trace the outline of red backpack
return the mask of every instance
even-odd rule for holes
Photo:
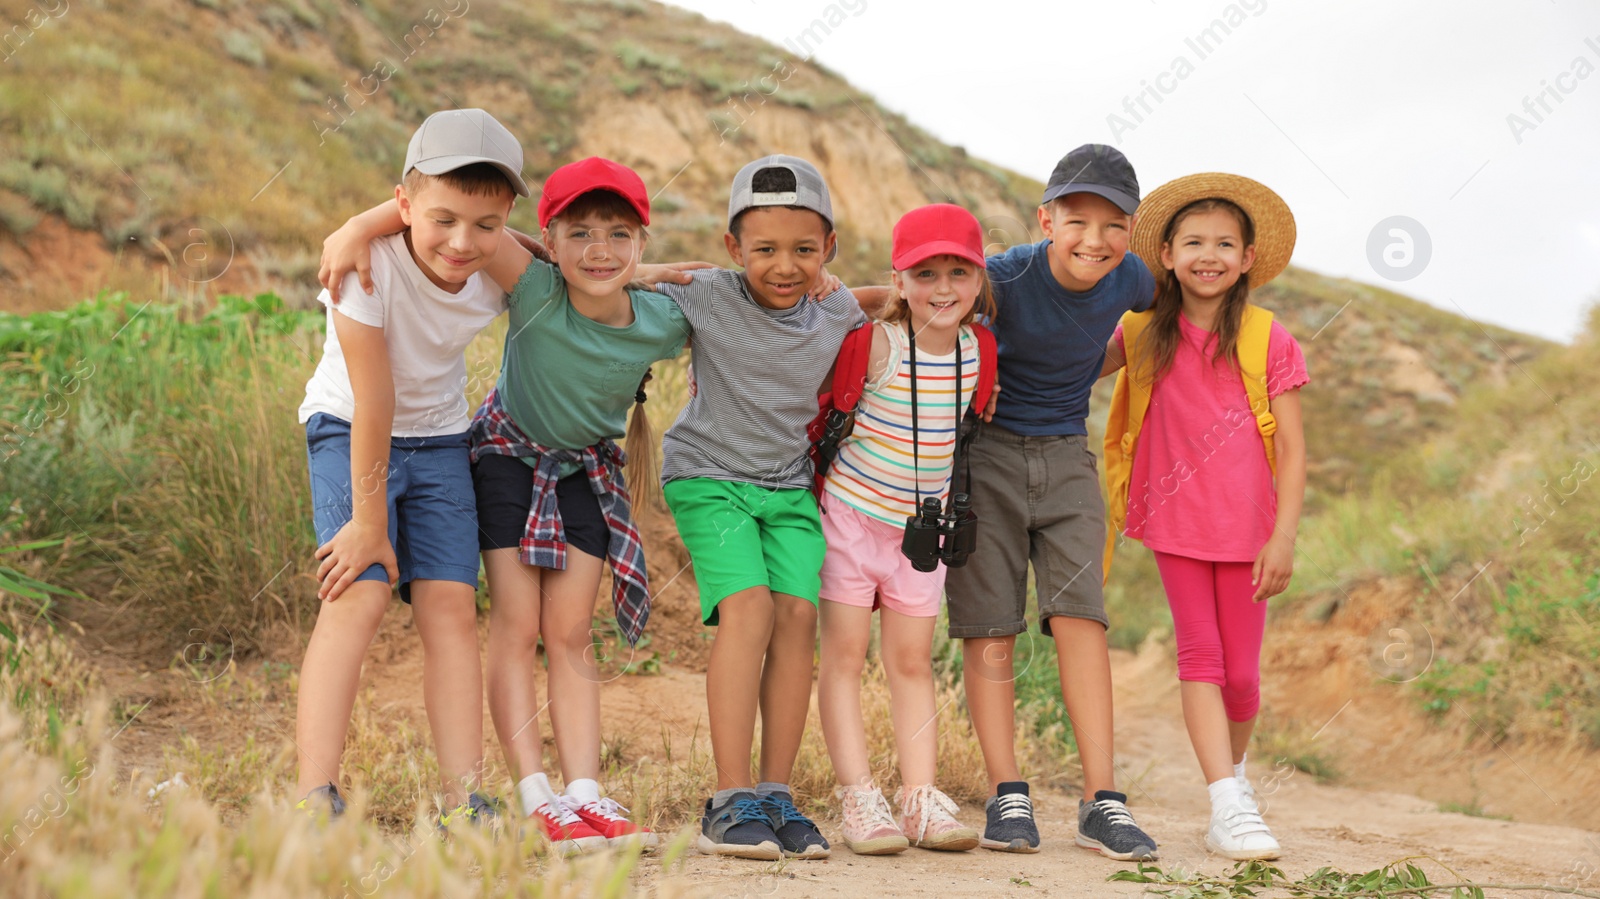
[[[869,322],[849,332],[841,346],[834,370],[831,389],[819,394],[819,414],[808,427],[807,433],[811,443],[810,455],[815,475],[814,493],[821,497],[825,477],[838,452],[839,445],[851,432],[859,400],[864,392],[872,345],[873,323]],[[980,412],[987,407],[997,378],[997,346],[992,332],[976,322],[969,324],[978,343],[979,371],[970,411]]]

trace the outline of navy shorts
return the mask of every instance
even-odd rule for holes
[[[467,433],[453,435],[391,438],[387,487],[388,531],[399,565],[401,598],[410,603],[409,582],[419,579],[452,581],[477,586],[479,573],[476,507],[470,467]],[[315,529],[319,546],[329,541],[352,517],[350,424],[332,415],[317,413],[305,424]],[[371,565],[356,580],[388,581],[383,566]]]
[[[478,546],[485,551],[506,548],[518,548],[525,532],[532,501],[533,467],[516,457],[485,453],[472,467],[472,478],[476,494],[479,519]],[[568,546],[601,559],[606,559],[611,532],[583,470],[557,480],[557,501]]]

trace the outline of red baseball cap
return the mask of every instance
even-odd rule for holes
[[[649,196],[643,181],[638,174],[628,167],[602,157],[590,157],[556,169],[545,181],[538,205],[538,220],[542,229],[580,196],[593,190],[605,190],[618,194],[635,209],[644,225],[649,225]]]
[[[924,260],[939,255],[953,255],[970,261],[980,267],[986,267],[981,226],[975,217],[964,208],[951,204],[932,204],[909,211],[894,226],[892,237],[892,266],[897,271],[903,271]]]

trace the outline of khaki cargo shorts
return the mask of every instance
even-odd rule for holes
[[[1083,435],[1023,436],[990,423],[982,425],[970,448],[972,507],[980,520],[976,549],[965,566],[949,570],[946,582],[950,638],[1015,635],[1026,630],[1027,576],[1030,560],[1035,571],[1041,632],[1050,634],[1049,618],[1059,616],[1089,619],[1107,625],[1102,591],[1105,511],[1096,461]]]

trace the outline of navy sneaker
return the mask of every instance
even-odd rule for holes
[[[830,857],[830,844],[821,834],[814,822],[802,814],[794,804],[790,793],[786,791],[775,791],[761,795],[760,800],[769,815],[772,827],[778,838],[784,856],[803,859],[818,859]]]
[[[1138,827],[1126,806],[1126,795],[1119,792],[1102,790],[1095,793],[1095,802],[1087,803],[1080,800],[1079,805],[1077,845],[1096,850],[1106,857],[1124,861],[1158,859],[1156,842]]]
[[[493,828],[498,822],[499,812],[498,802],[478,792],[470,793],[466,802],[451,810],[440,815],[437,826],[441,832],[447,831],[452,824],[464,821],[476,826]]]
[[[713,807],[714,796],[706,801],[697,848],[703,854],[762,860],[779,860],[783,855],[777,836],[771,825],[771,819],[764,804],[753,792],[742,791],[731,795],[724,805]]]
[[[345,813],[346,805],[335,784],[330,782],[322,786],[315,788],[296,804],[296,810],[304,811],[313,818],[325,813],[329,820],[336,820]]]
[[[1034,853],[1039,851],[1040,839],[1033,812],[1028,784],[1020,781],[999,783],[996,796],[989,798],[985,806],[987,821],[979,846],[993,850],[1020,853]]]

